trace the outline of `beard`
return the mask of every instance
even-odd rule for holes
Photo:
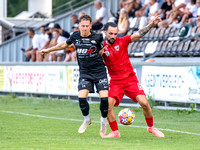
[[[110,45],[114,44],[116,40],[113,38],[109,39],[107,39],[107,40]]]

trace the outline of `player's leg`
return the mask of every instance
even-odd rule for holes
[[[134,75],[130,75],[129,79],[128,77],[126,83],[127,83],[131,86],[126,87],[124,90],[125,95],[126,95],[131,98],[134,102],[138,102],[141,106],[143,110],[143,113],[145,117],[146,122],[148,127],[148,131],[154,134],[158,137],[164,137],[164,134],[153,127],[153,118],[151,108],[149,104],[143,89],[142,88],[139,83],[136,76]],[[153,130],[153,132],[150,131]]]
[[[153,118],[151,108],[149,104],[145,95],[137,95],[136,99],[139,103],[141,106],[143,110],[143,113],[145,117],[146,122],[148,127],[148,131],[158,137],[164,137],[164,134],[160,131],[153,127]]]
[[[89,115],[89,104],[87,100],[88,95],[90,91],[93,92],[93,87],[94,87],[93,83],[92,83],[86,79],[83,79],[79,78],[79,82],[78,87],[79,93],[78,95],[79,99],[79,103],[80,109],[82,113],[84,118],[84,122],[83,123],[80,127],[78,131],[78,133],[82,134],[83,133],[85,132],[87,128],[91,123],[91,119]]]
[[[109,97],[108,100],[109,104],[108,113],[108,118],[107,116],[109,124],[112,131],[112,132],[105,136],[102,137],[104,138],[115,138],[120,137],[120,134],[118,130],[118,126],[116,120],[115,114],[113,110],[114,105],[115,107],[116,102],[115,98]]]
[[[101,120],[100,135],[101,137],[105,135],[107,130],[107,122],[108,106],[108,90],[101,90],[100,92],[99,90],[100,102],[100,106],[101,116]]]
[[[81,111],[84,118],[84,122],[83,123],[80,127],[78,131],[80,134],[84,133],[89,125],[91,124],[91,119],[89,115],[89,104],[87,100],[88,95],[89,91],[90,90],[83,89],[85,90],[80,90],[79,93],[79,106]]]
[[[102,77],[96,81],[95,84],[98,94],[99,93],[100,99],[100,103],[101,119],[100,136],[104,136],[106,134],[107,126],[107,122],[108,106],[108,86],[109,88],[107,76],[106,72],[104,72],[102,76],[101,74],[98,75]]]

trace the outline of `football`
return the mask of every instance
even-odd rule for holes
[[[130,109],[128,108],[124,108],[126,109],[121,110],[118,115],[118,118],[121,124],[125,125],[129,125],[132,124],[133,120],[134,121],[135,116],[134,112]]]

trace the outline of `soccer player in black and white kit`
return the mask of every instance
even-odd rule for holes
[[[53,47],[46,49],[44,49],[40,51],[43,55],[53,51],[57,51],[68,47],[72,44],[74,44],[76,49],[77,54],[77,58],[79,67],[80,75],[79,81],[78,88],[79,105],[81,110],[84,117],[84,121],[82,125],[80,127],[78,131],[80,134],[85,132],[86,128],[91,124],[91,119],[89,115],[89,103],[88,105],[87,99],[89,92],[94,93],[94,85],[95,85],[100,97],[101,122],[100,135],[101,137],[105,135],[106,134],[106,130],[108,107],[108,82],[106,70],[105,65],[102,58],[99,53],[99,52],[103,47],[103,39],[102,35],[91,32],[91,17],[87,15],[85,15],[80,18],[79,27],[79,31],[74,32],[66,42],[63,42]]]

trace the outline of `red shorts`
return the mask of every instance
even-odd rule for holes
[[[131,74],[126,78],[121,80],[113,81],[111,79],[109,86],[109,92],[108,96],[111,97],[115,98],[116,101],[115,106],[118,106],[120,103],[124,95],[124,94],[130,98],[133,100],[131,101],[137,102],[136,97],[139,95],[145,95],[144,91],[139,83],[137,78],[136,75],[132,74]]]

